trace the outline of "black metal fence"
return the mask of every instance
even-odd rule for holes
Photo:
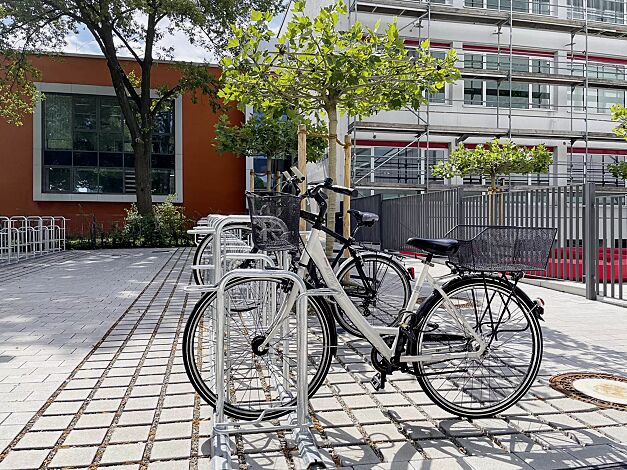
[[[380,195],[352,200],[352,207],[378,213],[381,221],[368,231],[364,230],[361,240],[379,243],[383,249],[400,252],[414,251],[405,241],[411,237],[439,238],[459,224],[475,224],[557,228],[557,234],[546,270],[529,274],[581,283],[585,283],[587,298],[594,299],[598,295],[624,299],[623,283],[627,278],[627,194],[597,195],[595,183],[578,185],[526,190],[471,196],[464,196],[461,188],[393,199],[382,199]]]

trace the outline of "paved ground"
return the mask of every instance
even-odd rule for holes
[[[45,259],[50,266],[26,264],[19,268],[0,267],[0,319],[2,343],[0,350],[0,444],[0,469],[72,468],[177,469],[207,468],[210,408],[200,402],[187,382],[179,348],[183,323],[196,298],[187,296],[182,287],[190,282],[190,253],[189,249],[112,251],[64,254],[55,259]],[[374,392],[368,382],[373,370],[366,362],[370,349],[362,342],[345,337],[327,381],[312,402],[318,444],[330,467],[451,469],[560,468],[627,462],[627,412],[604,410],[566,398],[547,386],[548,377],[560,372],[585,370],[627,374],[627,326],[625,309],[531,286],[527,289],[547,302],[544,366],[538,381],[523,401],[498,418],[471,422],[452,417],[430,403],[414,379],[399,376],[382,392]],[[242,468],[300,468],[300,461],[283,434],[237,437],[235,458]]]

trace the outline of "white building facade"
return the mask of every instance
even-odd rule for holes
[[[548,175],[512,175],[506,182],[513,186],[566,185],[593,181],[608,188],[624,187],[625,183],[612,177],[607,170],[607,165],[627,158],[627,142],[613,135],[609,107],[616,103],[625,104],[627,85],[627,0],[442,0],[431,2],[399,0],[353,0],[343,21],[344,26],[358,21],[371,27],[381,20],[381,28],[395,19],[409,50],[429,37],[431,53],[438,55],[453,47],[456,51],[462,78],[431,97],[429,104],[416,109],[380,113],[368,118],[347,117],[342,120],[340,132],[352,133],[355,145],[352,166],[352,181],[363,195],[381,193],[390,196],[408,194],[453,184],[481,184],[477,176],[447,181],[433,177],[429,169],[436,162],[447,158],[451,151],[462,142],[467,146],[483,143],[495,137],[509,138],[522,145],[544,144],[554,152],[554,163]],[[326,1],[308,0],[306,12],[313,16]],[[339,172],[344,166],[338,161]]]

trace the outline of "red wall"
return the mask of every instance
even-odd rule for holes
[[[212,145],[215,136],[214,127],[219,115],[214,113],[208,105],[208,97],[202,97],[194,104],[189,94],[183,97],[183,204],[189,217],[196,219],[209,213],[240,213],[244,211],[245,160],[231,155],[220,155]],[[112,221],[121,221],[129,204],[101,202],[55,202],[33,201],[33,124],[31,116],[26,116],[22,126],[17,127],[0,120],[0,216],[23,215],[60,215],[70,219],[69,228],[72,234],[86,231],[94,214],[97,221],[107,230]],[[65,56],[61,58],[45,57],[33,58],[33,62],[42,72],[41,82],[111,86],[110,74],[103,58]],[[161,63],[153,67],[153,89],[165,84],[176,83],[178,72],[173,65]],[[244,118],[238,111],[231,111],[231,122],[239,122]],[[128,69],[133,68],[133,63],[128,61]]]

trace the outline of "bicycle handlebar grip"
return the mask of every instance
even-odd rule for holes
[[[358,194],[358,190],[356,189],[341,186],[337,185],[332,185],[328,188],[330,189],[337,193],[349,196],[356,197]]]

